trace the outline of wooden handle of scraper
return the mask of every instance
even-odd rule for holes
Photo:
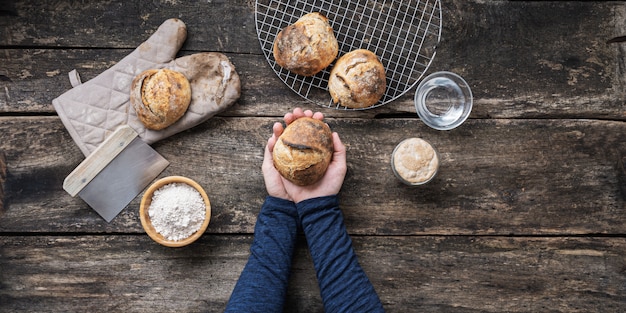
[[[99,146],[76,168],[65,178],[63,185],[63,189],[69,193],[73,197],[77,195],[83,188],[87,186],[95,176],[99,173],[120,153],[139,135],[128,125],[123,125],[118,128]]]

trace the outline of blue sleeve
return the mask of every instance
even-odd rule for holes
[[[316,272],[324,307],[326,313],[341,312],[384,312],[381,301],[369,279],[359,264],[344,223],[343,215],[339,207],[337,196],[329,196],[306,200],[296,204],[302,227],[306,237]]]
[[[225,312],[261,312],[265,313],[282,312],[286,295],[299,222],[297,211],[293,202],[268,196],[263,205],[256,222],[253,242],[251,246],[249,259],[232,293],[226,308]]]

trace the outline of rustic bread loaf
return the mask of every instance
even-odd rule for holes
[[[359,49],[350,52],[340,57],[331,71],[328,83],[329,92],[335,104],[340,104],[346,107],[353,108],[366,108],[375,104],[381,99],[385,92],[386,88],[386,79],[384,66],[382,64],[374,53],[365,49]]]
[[[282,176],[297,185],[304,186],[316,183],[324,174],[332,158],[333,148],[332,133],[328,125],[321,121],[316,119],[306,117],[302,117],[289,124],[278,139],[273,149],[273,158],[274,166]]]
[[[336,59],[338,52],[338,43],[334,35],[333,30],[325,16],[318,12],[313,12],[305,15],[300,18],[293,24],[286,27],[279,32],[273,44],[273,54],[276,61],[280,66],[296,74],[306,76],[312,76],[329,66]]]
[[[167,69],[151,69],[143,72],[135,77],[132,82],[131,87],[130,101],[140,120],[147,129],[160,130],[169,126],[181,118],[185,113],[191,101],[191,89],[189,81],[182,73]]]

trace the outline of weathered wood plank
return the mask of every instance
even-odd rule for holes
[[[357,237],[353,239],[359,260],[378,292],[388,312],[620,312],[626,304],[626,240],[622,238],[522,238],[492,237]],[[54,236],[0,237],[0,300],[4,312],[47,312],[70,311],[107,312],[112,310],[127,312],[221,312],[247,259],[251,236],[228,236],[206,235],[190,246],[180,249],[165,248],[153,242],[146,236],[115,236],[58,237]],[[286,312],[322,312],[319,290],[304,239],[298,243],[288,295]]]
[[[56,114],[52,104],[52,100],[72,88],[67,75],[71,70],[76,69],[85,83],[111,67],[119,60],[129,54],[133,50],[53,50],[29,49],[27,50],[0,50],[0,76],[4,69],[9,74],[0,80],[0,113],[32,113]],[[240,99],[227,115],[282,115],[294,104],[308,105],[315,109],[320,108],[307,102],[287,88],[274,74],[263,57],[255,55],[228,54],[242,80],[242,93]],[[330,113],[336,110],[326,110]]]
[[[259,53],[254,17],[255,5],[253,1],[242,0],[230,1],[186,1],[184,5],[165,0],[155,1],[147,5],[118,0],[77,2],[69,0],[42,2],[34,0],[22,0],[2,3],[4,18],[0,22],[1,30],[0,45],[30,47],[48,46],[53,47],[134,48],[156,29],[167,18],[179,18],[188,25],[189,38],[183,50]],[[514,52],[513,48],[527,47],[523,51],[530,51],[541,44],[564,52],[562,44],[573,50],[585,49],[576,45],[584,41],[589,48],[588,36],[592,36],[602,43],[613,37],[624,34],[616,33],[615,24],[618,18],[615,10],[623,10],[624,4],[604,1],[559,1],[532,3],[519,1],[468,1],[456,0],[442,3],[444,43],[454,39],[454,48],[473,48],[469,50],[456,50],[464,56],[470,56],[474,53],[492,53],[494,47]],[[556,20],[554,16],[567,16]],[[519,58],[524,56],[514,53]]]
[[[626,307],[626,187],[626,61],[626,43],[604,44],[611,37],[626,35],[626,3],[602,1],[443,1],[444,27],[436,58],[429,71],[448,70],[461,74],[473,88],[475,101],[471,119],[454,131],[440,132],[428,128],[416,118],[412,101],[413,90],[387,106],[358,113],[321,108],[296,96],[272,72],[259,48],[254,25],[254,1],[157,1],[137,3],[128,0],[0,1],[0,312],[122,311],[127,312],[221,312],[247,258],[254,223],[265,194],[261,172],[262,150],[273,122],[296,106],[322,110],[348,147],[348,174],[341,196],[342,209],[360,261],[379,292],[388,312],[620,312]],[[213,218],[205,236],[191,246],[180,249],[163,248],[152,242],[139,225],[139,196],[111,224],[106,223],[81,200],[62,191],[62,181],[84,158],[55,114],[51,101],[70,87],[66,73],[77,68],[85,82],[115,64],[149,36],[166,18],[180,17],[188,26],[189,36],[179,55],[218,50],[227,54],[242,78],[242,98],[228,111],[195,128],[153,145],[173,164],[161,175],[183,175],[193,178],[206,188],[213,204]],[[427,138],[439,149],[444,163],[436,179],[422,188],[409,188],[395,180],[389,166],[390,152],[401,139],[411,136]],[[286,312],[322,312],[319,291],[304,238],[299,238]]]
[[[531,234],[535,235],[606,234],[626,234],[626,214],[615,214],[626,209],[626,195],[623,188],[626,122],[580,120],[471,120],[457,129],[447,132],[434,131],[416,119],[328,119],[331,128],[340,133],[348,149],[348,174],[340,197],[350,231],[355,234],[401,235],[416,234]],[[0,221],[0,232],[142,232],[138,217],[139,196],[110,224],[105,223],[80,198],[72,198],[62,190],[62,180],[84,158],[56,117],[0,118],[0,148],[6,155],[7,174],[5,212]],[[216,117],[201,125],[152,145],[172,164],[161,174],[189,176],[203,185],[212,200],[213,218],[208,231],[212,233],[251,233],[258,210],[266,194],[261,173],[262,151],[276,118],[228,118]],[[442,163],[438,176],[430,184],[417,188],[405,186],[395,179],[389,166],[391,152],[398,142],[411,135],[429,139],[441,153]]]
[[[447,1],[441,42],[433,68],[450,70],[459,74],[468,80],[479,106],[487,105],[490,109],[479,113],[481,117],[546,117],[557,116],[584,117],[588,112],[576,115],[577,108],[584,110],[590,103],[607,104],[624,97],[623,71],[624,45],[607,45],[606,41],[618,35],[626,34],[623,22],[625,14],[624,3],[568,1],[536,2],[510,1]],[[626,107],[621,100],[616,103],[619,119],[626,117]],[[596,107],[595,113],[600,116],[608,113],[605,108]],[[492,108],[488,102],[496,102]]]
[[[6,161],[5,156],[2,150],[0,150],[0,217],[4,211],[4,197],[5,199],[4,193],[6,177]]]
[[[83,1],[61,0],[44,2],[33,0],[22,0],[1,3],[6,12],[0,23],[0,45],[7,46],[39,47],[43,46],[80,48],[84,47],[99,48],[134,48],[154,32],[163,21],[170,18],[179,18],[187,24],[188,32],[188,40],[183,49],[194,50],[251,53],[259,52],[258,43],[248,38],[256,38],[254,15],[254,2],[245,0],[225,1],[185,1],[184,5],[178,2],[165,0],[142,3],[114,0],[98,1]]]
[[[538,86],[531,84],[513,84],[501,87],[510,91],[508,95],[488,89],[478,90],[474,83],[490,77],[477,78],[465,77],[474,90],[474,106],[470,118],[518,118],[522,117],[559,118],[590,118],[626,120],[626,106],[622,100],[621,89],[612,89],[609,85],[619,83],[619,74],[612,72],[618,64],[607,64],[605,70],[611,72],[610,77],[590,77],[588,81],[576,84],[579,91],[570,93],[572,86],[556,86],[549,84]],[[129,50],[110,50],[104,51],[82,50],[4,50],[5,53],[0,52],[0,64],[6,64],[8,76],[0,81],[0,113],[34,113],[55,114],[52,100],[71,88],[67,73],[76,68],[86,82],[112,66],[131,51]],[[330,116],[372,118],[378,115],[386,116],[392,114],[416,115],[413,101],[414,89],[392,103],[375,109],[356,112],[328,109],[305,100],[293,92],[278,79],[262,56],[252,55],[228,54],[242,79],[242,96],[233,107],[221,115],[228,116],[280,116],[295,106],[301,106],[321,111]],[[495,70],[491,75],[495,82],[503,76]],[[553,93],[555,88],[568,91],[556,97]],[[589,97],[583,97],[576,95],[581,90],[587,90]],[[532,93],[534,98],[531,100],[518,95]],[[607,84],[605,89],[596,88],[599,83]],[[568,76],[566,71],[556,75]]]
[[[475,99],[472,118],[593,118],[626,120],[626,105],[624,101],[624,44],[606,45],[605,41],[626,31],[622,22],[626,9],[622,2],[554,2],[452,1],[444,3],[444,29],[437,56],[429,71],[449,70],[462,74],[472,87]],[[238,104],[223,115],[280,115],[295,104],[318,108],[291,92],[274,74],[261,54],[253,24],[253,3],[241,1],[229,2],[194,2],[172,9],[170,0],[147,7],[116,1],[80,3],[62,1],[33,4],[27,1],[19,1],[16,15],[0,20],[5,26],[8,49],[0,51],[0,91],[0,112],[33,112],[54,113],[50,100],[70,88],[66,73],[75,68],[88,80],[115,64],[148,36],[173,11],[187,23],[190,34],[181,54],[212,50],[214,41],[222,43],[217,50],[227,52],[242,77],[242,97]],[[328,114],[344,116],[372,117],[378,114],[415,114],[412,99],[414,89],[387,106],[362,112],[347,112],[327,109]],[[88,27],[75,27],[84,23],[85,15],[93,18]],[[46,48],[74,46],[81,49],[48,49]],[[81,14],[71,14],[72,10],[80,10]],[[40,27],[41,23],[56,27]],[[94,51],[83,47],[99,47]],[[214,14],[225,18],[210,18]],[[568,16],[558,20],[553,16]]]

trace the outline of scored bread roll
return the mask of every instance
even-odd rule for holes
[[[342,105],[349,108],[366,108],[375,104],[381,99],[385,92],[386,88],[386,79],[384,66],[382,64],[374,53],[365,49],[357,49],[346,54],[339,58],[331,71],[328,83],[329,91],[334,103]]]
[[[310,185],[316,183],[324,174],[332,158],[333,150],[332,132],[327,124],[319,120],[307,117],[302,117],[289,124],[278,139],[273,149],[273,162],[275,167],[283,177],[297,185],[302,186]]]
[[[318,12],[313,12],[300,17],[295,23],[286,27],[279,32],[273,44],[273,55],[278,65],[296,74],[306,76],[312,76],[329,66],[336,59],[338,52],[338,44],[328,20],[325,16]]]
[[[131,85],[130,101],[140,121],[144,124],[146,128],[154,130],[160,130],[172,124],[181,118],[185,113],[191,101],[191,89],[189,81],[182,73],[167,69],[150,69],[141,73],[134,78]]]

